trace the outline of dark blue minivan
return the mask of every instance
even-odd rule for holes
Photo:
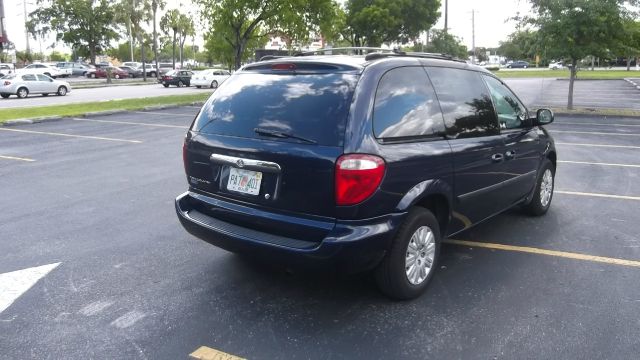
[[[233,252],[243,252],[294,264],[317,264],[353,271],[373,270],[382,292],[396,299],[413,299],[424,291],[437,267],[441,240],[518,204],[534,215],[543,215],[551,204],[557,155],[552,139],[542,125],[553,122],[552,111],[543,108],[533,115],[503,82],[484,69],[443,55],[381,51],[362,55],[313,55],[278,58],[246,65],[222,84],[204,105],[186,135],[183,148],[184,165],[190,189],[175,200],[177,214],[186,231],[210,243]]]

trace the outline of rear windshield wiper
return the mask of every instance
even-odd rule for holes
[[[315,144],[318,142],[313,140],[298,136],[297,135],[285,132],[266,129],[260,128],[255,128],[254,131],[255,132],[260,135],[281,138],[290,138],[300,140],[309,143]]]

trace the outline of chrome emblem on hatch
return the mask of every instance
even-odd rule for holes
[[[243,160],[242,159],[238,159],[236,162],[236,164],[239,168],[243,168],[244,166],[245,165]]]

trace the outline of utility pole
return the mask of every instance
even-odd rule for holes
[[[448,0],[445,0],[445,9],[444,26],[444,32],[447,33],[448,31]]]
[[[135,61],[134,60],[133,38],[132,29],[132,25],[131,18],[129,18],[128,24],[129,40],[130,44],[130,48],[131,62]],[[131,7],[132,12],[135,11],[135,7],[134,0],[131,1],[132,9]]]
[[[26,46],[26,50],[28,56],[30,54],[29,35],[27,27],[28,16],[27,11],[27,0],[23,0],[23,8],[24,18],[25,30]]]
[[[473,54],[472,63],[475,64],[476,62],[476,56],[475,35],[475,9],[472,9],[472,48]]]

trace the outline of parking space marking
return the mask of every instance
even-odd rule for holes
[[[625,145],[621,145],[599,144],[577,143],[571,143],[558,142],[554,143],[557,145],[576,146],[600,147],[613,148],[617,148],[636,149],[640,149],[640,146]]]
[[[470,241],[449,239],[443,241],[443,243],[455,245],[490,249],[507,251],[528,253],[532,254],[558,257],[586,261],[617,265],[632,267],[640,267],[640,261],[629,260],[616,258],[598,256],[578,253],[550,250],[539,248],[508,245],[493,243],[489,243]]]
[[[587,165],[604,166],[623,167],[640,168],[640,165],[629,164],[607,163],[591,162],[575,161],[561,160],[563,161],[558,160],[557,162],[559,163],[572,164],[582,164]]]
[[[626,133],[604,132],[599,132],[577,131],[573,131],[555,130],[551,130],[552,133],[558,133],[577,134],[598,135],[602,135],[623,136],[640,136],[640,134],[636,133]]]
[[[34,162],[35,160],[33,159],[17,157],[10,156],[6,156],[0,155],[0,159],[12,160],[30,162]]]
[[[6,131],[23,133],[56,136],[67,137],[88,139],[110,141],[118,142],[137,143],[143,143],[139,140],[131,140],[112,138],[94,136],[78,135],[50,132],[33,131],[29,130],[16,129],[0,128],[0,131]]]
[[[243,360],[245,359],[214,349],[205,346],[201,346],[196,350],[189,355],[191,358],[201,360]]]
[[[582,123],[562,122],[557,122],[552,125],[583,125],[596,126],[600,126],[617,127],[615,126],[622,127],[640,127],[640,124],[623,124],[603,123]]]
[[[74,118],[70,118],[71,120],[78,121],[96,122],[103,123],[125,124],[126,125],[135,125],[155,127],[177,128],[184,129],[188,129],[190,126],[169,125],[161,124],[145,123],[131,122],[122,121],[102,120],[94,119]]]
[[[172,116],[179,116],[195,118],[195,114],[191,114],[171,113],[152,112],[146,111],[133,111],[134,113],[145,114],[155,115]]]
[[[554,193],[569,195],[596,197],[616,199],[627,200],[640,201],[640,197],[634,196],[628,196],[608,194],[596,193],[578,192],[568,191],[554,190]]]

